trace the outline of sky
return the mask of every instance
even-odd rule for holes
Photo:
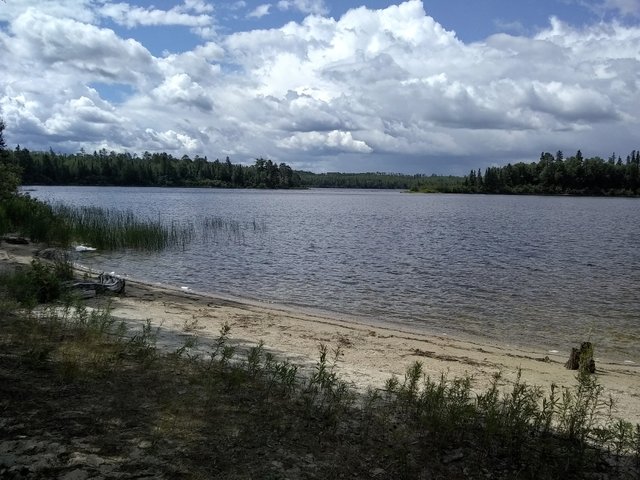
[[[404,2],[336,0],[158,0],[154,1],[64,0],[0,0],[0,115],[6,123],[5,138],[8,146],[69,153],[104,149],[134,153],[165,151],[178,157],[199,155],[248,164],[261,157],[311,171],[465,174],[471,169],[538,159],[541,152],[562,150],[568,157],[580,149],[585,156],[625,155],[640,147],[640,0],[409,0]]]

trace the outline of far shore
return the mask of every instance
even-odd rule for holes
[[[576,384],[576,372],[564,368],[570,351],[551,352],[491,342],[462,339],[447,335],[432,335],[325,315],[267,304],[199,294],[179,288],[159,286],[128,280],[125,295],[110,297],[103,296],[86,301],[89,306],[102,306],[109,303],[114,317],[122,320],[135,332],[148,320],[158,329],[158,345],[167,351],[174,351],[197,337],[197,345],[193,352],[206,355],[224,323],[230,326],[230,338],[239,349],[249,348],[263,341],[266,350],[281,358],[311,368],[317,360],[319,344],[325,344],[331,349],[339,348],[338,373],[361,390],[368,388],[383,388],[385,381],[393,375],[402,378],[407,367],[415,361],[422,361],[426,375],[438,378],[443,374],[450,378],[468,375],[473,377],[475,390],[483,390],[499,372],[506,386],[515,381],[520,370],[523,382],[548,388],[552,385],[571,386]],[[614,416],[640,424],[640,365],[613,363],[596,358],[598,380],[615,402]],[[35,246],[9,245],[3,242],[0,246],[0,269],[2,264],[31,262]]]

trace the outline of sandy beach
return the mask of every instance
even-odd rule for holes
[[[519,369],[525,382],[547,388],[553,383],[562,386],[575,385],[576,372],[564,368],[570,350],[557,352],[539,351],[478,340],[461,339],[443,335],[431,335],[390,326],[370,325],[346,318],[337,318],[327,314],[310,313],[286,307],[198,294],[184,289],[155,285],[129,280],[125,294],[108,298],[113,316],[126,322],[130,329],[137,330],[148,320],[158,329],[158,345],[169,351],[174,351],[190,339],[197,338],[196,352],[206,355],[224,323],[230,325],[230,338],[240,351],[264,341],[264,348],[280,359],[286,359],[304,366],[312,367],[318,357],[318,348],[321,343],[340,351],[338,370],[342,377],[364,391],[367,387],[382,388],[385,381],[393,375],[402,378],[407,367],[415,361],[423,362],[426,374],[438,378],[444,373],[450,378],[465,375],[473,376],[475,390],[482,390],[499,371],[506,386],[515,380]],[[612,363],[598,359],[596,351],[598,381],[616,402],[615,415],[633,422],[640,422],[640,365]],[[12,262],[29,263],[34,248],[4,244],[0,245],[0,264]],[[87,300],[90,306],[105,305],[106,297]]]

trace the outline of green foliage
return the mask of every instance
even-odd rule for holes
[[[123,211],[93,207],[72,207],[57,205],[52,209],[54,217],[62,220],[67,227],[69,234],[75,241],[82,242],[102,250],[113,250],[125,248],[132,248],[141,250],[156,251],[164,249],[170,246],[184,246],[191,241],[193,234],[193,227],[188,225],[181,225],[174,223],[167,225],[159,220],[146,220],[138,218],[132,211]]]
[[[32,306],[38,303],[47,303],[59,299],[65,290],[63,283],[72,279],[72,268],[67,262],[57,262],[53,264],[47,264],[37,260],[33,260],[29,268],[17,270],[0,276],[0,285],[4,286],[4,297],[14,300],[23,306]]]
[[[72,207],[60,205],[52,206],[25,195],[14,195],[3,202],[0,206],[0,233],[14,232],[27,237],[32,241],[63,246],[69,246],[72,241],[88,244],[102,250],[113,250],[127,248],[151,251],[156,251],[171,247],[184,247],[192,240],[194,233],[193,225],[184,225],[176,223],[166,224],[159,219],[151,220],[139,219],[133,212],[91,207]],[[217,229],[218,225],[209,225],[202,228],[208,233]]]
[[[6,149],[6,144],[4,138],[4,131],[6,127],[2,118],[0,118],[0,200],[4,201],[15,195],[21,180],[20,175],[20,169]],[[0,234],[2,227],[2,211],[0,211]]]
[[[63,307],[39,308],[37,315],[21,312],[0,318],[5,363],[17,359],[19,368],[5,370],[15,374],[2,388],[17,393],[16,383],[26,380],[20,395],[28,397],[29,438],[35,438],[33,424],[42,425],[46,435],[59,430],[71,438],[107,439],[100,447],[114,449],[131,444],[129,434],[135,436],[135,446],[149,439],[163,474],[154,470],[154,476],[180,477],[172,467],[178,453],[180,471],[203,477],[231,477],[242,464],[243,473],[253,478],[281,478],[302,472],[310,478],[508,478],[537,479],[570,478],[637,478],[640,458],[640,426],[614,418],[601,408],[601,389],[595,376],[578,377],[576,386],[545,394],[537,387],[525,384],[518,374],[511,384],[501,384],[499,374],[487,391],[474,394],[472,377],[429,379],[420,362],[410,365],[402,382],[394,377],[387,381],[385,394],[371,389],[360,397],[340,378],[337,368],[340,350],[321,345],[315,367],[306,375],[300,375],[297,367],[285,361],[280,362],[259,343],[240,356],[230,344],[230,327],[224,324],[208,358],[186,358],[181,355],[163,354],[156,345],[158,332],[148,320],[133,337],[111,317],[108,309],[91,309],[71,303]],[[49,403],[40,401],[44,390],[48,401],[58,394],[63,403],[59,406],[61,422],[54,429],[36,413],[39,404],[52,411]],[[6,416],[19,422],[21,402],[7,402]],[[88,432],[78,437],[84,415]],[[285,463],[290,471],[272,469]],[[128,474],[137,472],[136,467],[126,466]],[[64,421],[72,411],[74,422]],[[143,461],[146,474],[151,465]],[[126,449],[117,453],[125,458]]]
[[[362,173],[343,173],[333,172],[317,174],[305,171],[299,172],[303,186],[321,188],[354,188],[377,189],[397,189],[426,192],[454,192],[461,189],[463,180],[461,177],[417,174],[413,175],[397,174],[376,172]]]
[[[14,232],[27,237],[34,242],[40,242],[48,244],[69,245],[71,240],[71,227],[66,219],[56,214],[49,205],[25,195],[14,195],[4,201],[0,208],[0,219],[4,218],[5,225],[4,229],[8,232]]]
[[[325,345],[320,343],[319,349],[320,356],[303,392],[303,399],[309,411],[318,414],[323,421],[330,425],[335,427],[340,419],[346,414],[354,399],[353,393],[346,382],[340,379],[337,372],[337,364],[342,353],[339,346],[332,351],[333,357],[329,359],[329,348]]]
[[[153,153],[145,152],[141,157],[127,153],[108,152],[104,149],[92,154],[81,152],[77,154],[59,154],[52,152],[33,152],[18,146],[15,150],[8,153],[13,163],[22,169],[22,183],[28,185],[106,185],[129,186],[170,186],[240,188],[297,188],[301,186],[300,176],[284,163],[277,164],[259,157],[251,167],[232,163],[228,157],[222,162],[218,160],[211,162],[204,158],[197,156],[193,159],[185,155],[179,159],[167,153]]]
[[[560,150],[555,156],[547,152],[542,153],[538,162],[509,164],[502,167],[490,167],[486,169],[483,177],[481,172],[472,170],[464,179],[464,191],[472,193],[535,194],[613,195],[624,195],[629,196],[640,195],[640,151],[634,150],[626,158],[625,162],[614,154],[606,161],[599,157],[585,159],[579,149],[575,156],[565,157]]]

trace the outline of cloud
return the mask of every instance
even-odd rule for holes
[[[21,0],[19,1],[4,1],[0,2],[0,22],[5,21],[9,22],[21,15],[30,8],[35,8],[38,12],[59,18],[67,18],[89,23],[93,23],[97,20],[93,7],[93,0]]]
[[[165,81],[151,92],[152,97],[158,102],[165,104],[181,104],[184,106],[196,108],[206,112],[211,110],[213,105],[211,100],[202,86],[192,80],[190,76],[185,73],[181,73],[172,76],[165,79]]]
[[[201,146],[198,140],[187,135],[173,130],[170,130],[159,132],[152,129],[146,129],[145,132],[147,142],[149,146],[149,150],[168,151],[196,151]]]
[[[355,8],[334,19],[323,14],[323,2],[289,2],[275,7],[308,11],[304,20],[269,29],[220,34],[185,52],[155,56],[138,41],[123,39],[112,30],[95,25],[96,17],[78,18],[31,8],[15,13],[0,31],[0,108],[7,123],[7,141],[34,148],[77,150],[82,146],[89,150],[104,147],[134,151],[154,150],[215,156],[231,155],[234,161],[248,161],[260,155],[305,168],[379,170],[465,173],[473,166],[526,159],[535,160],[541,150],[582,150],[588,155],[630,150],[640,124],[639,27],[615,20],[577,27],[554,18],[534,36],[499,34],[467,45],[425,13],[422,1],[411,0],[382,9]],[[188,17],[189,21],[214,14],[209,2],[189,0],[170,10],[142,9],[132,24]],[[99,83],[123,85],[127,96],[116,101],[90,87]],[[111,3],[126,13],[134,7]],[[211,29],[211,23],[190,28]]]
[[[297,133],[279,142],[280,147],[288,149],[299,150],[306,152],[326,154],[329,153],[370,153],[374,150],[363,141],[354,139],[351,133],[342,131],[335,130],[330,132],[311,132]]]
[[[618,12],[624,16],[631,16],[640,17],[640,0],[604,0],[604,8],[609,10],[613,10]]]
[[[154,74],[154,64],[152,56],[140,43],[132,39],[122,40],[112,30],[100,28],[68,18],[57,18],[30,8],[11,23],[13,37],[5,41],[11,42],[12,54],[17,58],[28,59],[32,62],[36,62],[46,69],[53,68],[63,73],[76,73],[84,75],[83,79],[110,81],[117,79],[134,83],[138,82],[143,83]]]
[[[294,9],[306,14],[325,15],[329,11],[323,0],[280,0],[276,6],[281,10],[285,10]]]
[[[106,3],[99,10],[100,15],[108,18],[118,24],[131,28],[138,26],[149,26],[172,25],[195,27],[205,27],[213,23],[213,19],[208,13],[212,11],[212,7],[204,2],[195,0],[191,0],[182,5],[176,6],[168,10],[163,10],[152,8],[144,8],[131,5],[127,3]],[[190,13],[190,9],[199,13],[194,14]]]
[[[267,15],[269,15],[272,5],[270,4],[262,4],[255,8],[254,10],[247,14],[248,19],[249,18],[261,18]]]
[[[509,21],[502,19],[495,19],[494,24],[497,29],[502,32],[511,32],[519,35],[523,35],[527,32],[527,28],[519,21]]]
[[[200,14],[207,13],[211,13],[214,11],[214,7],[206,1],[202,0],[184,0],[184,9],[188,11],[192,11]]]
[[[603,18],[612,15],[626,17],[640,17],[640,0],[599,0],[595,1],[581,0],[566,0],[570,3],[575,3],[599,16]]]

